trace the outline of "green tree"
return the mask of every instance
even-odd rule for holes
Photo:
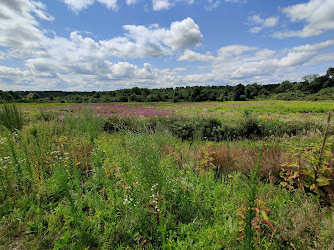
[[[287,81],[284,81],[276,88],[274,90],[275,93],[284,93],[292,90],[293,88],[293,84],[289,81],[285,80]]]
[[[38,93],[34,92],[33,93],[29,93],[27,96],[27,99],[31,100],[35,100],[40,99],[40,95]]]
[[[326,75],[328,78],[332,78],[333,80],[334,76],[334,68],[333,67],[329,67],[331,68],[328,68]]]
[[[241,84],[239,84],[234,87],[233,96],[233,100],[236,101],[241,101],[245,100],[245,86],[240,83]]]
[[[253,99],[258,95],[258,91],[257,87],[253,84],[251,85],[247,85],[245,88],[245,95],[247,99]]]
[[[313,81],[320,76],[317,74],[309,74],[311,75],[307,75],[302,78],[305,82],[311,83]]]
[[[131,89],[132,90],[130,91],[136,95],[141,95],[141,89],[139,87],[135,87]]]

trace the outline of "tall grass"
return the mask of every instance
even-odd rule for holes
[[[23,118],[21,110],[17,105],[13,104],[9,104],[5,103],[0,108],[0,125],[2,125],[9,129],[10,131],[21,130],[23,125]]]
[[[65,123],[67,124],[65,128],[68,130],[67,133],[70,134],[86,136],[88,135],[90,140],[93,142],[102,132],[103,126],[103,120],[99,117],[97,116],[96,112],[93,111],[95,110],[84,109],[83,110],[79,112],[72,116],[66,116],[65,119]]]

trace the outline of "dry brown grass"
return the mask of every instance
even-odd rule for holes
[[[258,157],[258,149],[254,148],[246,149],[242,147],[232,147],[226,144],[221,144],[217,146],[210,145],[210,156],[213,157],[213,163],[216,167],[216,172],[219,177],[222,173],[227,173],[233,171],[240,171],[245,174],[248,174],[256,165]],[[286,153],[278,146],[270,146],[268,147],[263,147],[262,157],[259,172],[261,178],[271,181],[276,182],[279,180],[279,176],[280,166],[283,162],[287,161],[288,157]]]

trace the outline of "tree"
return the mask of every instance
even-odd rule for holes
[[[141,89],[138,87],[133,87],[131,90],[131,92],[135,94],[136,95],[141,95]]]
[[[252,85],[247,85],[245,88],[245,95],[247,99],[254,99],[254,97],[256,97],[258,95],[258,91],[256,87],[256,85],[255,87],[252,83]]]
[[[234,87],[233,96],[234,101],[244,101],[245,99],[245,86],[240,83],[241,84],[239,84]]]
[[[329,78],[332,78],[333,80],[334,76],[334,68],[330,67],[331,68],[328,68],[326,76]]]
[[[100,93],[96,92],[93,94],[93,97],[99,99],[101,97]]]
[[[305,82],[311,83],[313,81],[320,76],[317,74],[309,74],[311,75],[307,75],[302,78]]]
[[[40,95],[38,93],[34,92],[33,93],[29,93],[27,96],[27,99],[31,100],[35,100],[40,99]]]
[[[196,101],[200,101],[199,98],[200,100],[201,91],[200,87],[196,86],[195,86],[192,88],[191,99],[190,101],[194,102]]]
[[[287,81],[284,81],[273,91],[277,93],[282,93],[287,92],[291,90],[292,90],[293,86],[293,84],[289,81],[285,80]]]

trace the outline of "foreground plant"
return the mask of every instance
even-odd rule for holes
[[[333,153],[330,145],[326,145],[327,133],[330,117],[330,112],[329,112],[327,124],[322,145],[312,144],[304,148],[291,149],[292,155],[292,160],[281,165],[282,169],[280,175],[283,180],[281,183],[282,186],[292,192],[296,190],[296,188],[301,187],[305,191],[314,193],[323,197],[325,197],[325,193],[322,187],[331,185],[332,178],[331,180],[332,170],[331,166],[333,159]]]
[[[333,157],[330,146],[328,145],[322,149],[322,147],[314,144],[304,148],[299,148],[294,150],[292,156],[294,160],[292,160],[281,165],[282,169],[280,173],[280,177],[284,180],[280,183],[283,187],[293,192],[296,188],[301,187],[305,191],[309,191],[324,196],[325,194],[321,188],[321,187],[330,185],[331,181],[332,170],[330,166]]]
[[[252,170],[250,174],[249,187],[249,192],[247,204],[238,209],[236,214],[242,218],[239,222],[240,227],[238,237],[243,238],[243,245],[244,249],[254,249],[256,244],[260,244],[264,229],[263,227],[264,223],[268,225],[271,230],[274,231],[274,227],[269,221],[267,213],[271,210],[265,207],[265,202],[261,200],[257,197],[259,180],[259,175],[258,173],[261,161],[262,155],[262,150],[260,150],[258,155],[258,159],[256,167]]]
[[[255,206],[253,209],[255,212],[255,217],[253,218],[249,227],[251,228],[252,232],[251,237],[252,235],[251,241],[254,243],[260,244],[261,242],[261,238],[263,234],[265,231],[265,225],[266,225],[274,232],[275,230],[272,224],[269,220],[267,213],[271,211],[271,210],[266,207],[266,203],[258,197],[257,197]],[[240,217],[240,221],[237,223],[240,225],[238,237],[243,238],[245,237],[245,232],[244,232],[247,227],[247,209],[244,205],[240,208],[239,208],[237,213],[235,214]],[[254,234],[255,231],[255,236]]]

